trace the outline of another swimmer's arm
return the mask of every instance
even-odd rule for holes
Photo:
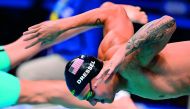
[[[40,45],[38,44],[28,49],[25,49],[25,46],[27,46],[29,42],[23,41],[23,37],[22,37],[20,38],[14,42],[10,44],[4,46],[5,51],[8,55],[10,63],[10,67],[14,67],[25,60],[30,58],[36,54],[43,49],[40,48]],[[30,42],[33,41],[35,40],[30,40]],[[2,63],[0,63],[0,64],[4,64]]]
[[[18,101],[18,103],[23,104],[23,103],[34,104],[46,103],[57,104],[62,105],[69,108],[73,108],[90,109],[99,109],[114,108],[115,104],[116,106],[118,105],[117,103],[109,104],[103,104],[99,103],[95,106],[91,106],[88,102],[84,100],[82,101],[73,96],[68,89],[66,85],[65,81],[55,80],[42,80],[38,81],[24,80],[20,80],[21,82],[21,92],[20,97]]]
[[[0,46],[0,71],[6,71],[10,70],[11,64],[10,59],[7,53],[4,48],[4,46]]]

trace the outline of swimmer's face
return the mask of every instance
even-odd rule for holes
[[[90,104],[92,105],[96,105],[97,102],[106,103],[112,103],[114,99],[115,95],[116,94],[118,90],[115,89],[118,89],[118,79],[117,75],[113,75],[108,82],[105,83],[103,82],[97,85],[99,86],[95,87],[97,88],[93,87],[93,84],[97,81],[94,79],[91,81],[92,85],[90,85],[90,83],[87,85],[80,95],[80,97],[78,98],[89,101]]]

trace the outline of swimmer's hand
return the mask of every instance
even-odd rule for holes
[[[24,41],[28,41],[35,40],[27,44],[29,45],[25,47],[26,49],[31,47],[39,43],[41,44],[41,48],[46,48],[54,44],[59,42],[70,38],[77,35],[78,34],[88,30],[96,27],[97,26],[85,25],[80,25],[80,23],[79,20],[75,20],[79,22],[79,23],[73,22],[72,18],[64,18],[66,19],[62,19],[51,21],[46,21],[33,26],[28,28],[28,31],[27,31],[23,33]]]
[[[35,39],[35,41],[31,43],[26,47],[25,47],[26,49],[31,47],[39,43],[41,43],[42,46],[52,44],[63,31],[61,31],[59,20],[56,20],[52,21],[46,21],[35,25],[28,28],[28,31],[24,32],[23,35],[24,37],[25,35],[24,41],[28,41],[34,39]]]
[[[111,59],[107,61],[104,61],[104,64],[102,69],[98,75],[96,77],[97,81],[94,85],[94,87],[98,87],[96,86],[101,82],[105,82],[109,80],[109,76],[110,78],[114,73],[118,72],[119,68],[119,67],[123,61],[124,61],[125,57],[126,44],[125,43],[121,45],[119,45],[121,46],[117,48],[119,48],[114,54],[112,58],[111,56]]]
[[[146,24],[148,21],[148,17],[145,11],[142,11],[140,7],[136,6],[128,5],[120,5],[123,6],[129,18],[132,22],[142,24]]]

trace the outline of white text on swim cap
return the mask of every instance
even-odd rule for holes
[[[78,84],[82,84],[81,83],[87,76],[90,72],[94,66],[95,65],[95,61],[91,61],[91,63],[90,64],[82,75],[77,81]]]

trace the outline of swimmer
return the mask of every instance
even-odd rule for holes
[[[181,42],[173,43],[166,45],[174,31],[176,27],[174,19],[168,16],[163,17],[147,24],[140,29],[134,36],[133,33],[133,28],[130,23],[126,23],[127,18],[121,19],[117,18],[115,14],[111,19],[105,20],[104,16],[100,16],[100,10],[94,10],[72,18],[71,18],[73,22],[77,22],[77,18],[80,23],[71,24],[70,28],[77,26],[92,24],[88,22],[96,21],[99,17],[100,21],[104,22],[104,39],[100,45],[99,52],[99,58],[104,61],[104,65],[98,76],[96,78],[96,82],[92,83],[92,87],[95,91],[95,96],[91,97],[90,102],[91,104],[95,105],[97,101],[112,102],[115,94],[114,89],[124,89],[130,92],[130,93],[138,95],[145,98],[156,99],[165,99],[172,98],[188,94],[188,79],[189,63],[188,59],[189,52],[183,52],[183,50],[189,51],[189,42]],[[43,29],[46,31],[45,35],[39,36],[45,38],[48,33],[48,36],[53,36],[52,32],[59,33],[61,31],[49,31],[47,28],[39,27],[44,25],[40,24],[33,27],[38,29],[34,32],[31,27],[29,30],[29,35],[33,37],[38,37],[39,32],[38,30]],[[114,10],[121,14],[124,11],[117,11],[122,8],[118,8]],[[98,11],[99,15],[93,16],[90,12],[96,13]],[[107,83],[115,83],[111,86],[105,85],[107,80]],[[113,24],[112,26],[108,27],[108,21],[112,21],[110,25]],[[176,54],[180,56],[180,60],[175,58]],[[69,27],[68,25],[64,25],[64,29]],[[118,78],[122,79],[120,81],[116,80],[112,81],[114,79],[118,79]],[[91,19],[87,16],[84,15],[92,15]],[[120,43],[116,44],[113,44],[115,41]],[[173,51],[180,51],[176,53]],[[113,87],[113,85],[117,86],[119,87]],[[132,39],[129,38],[133,35]],[[112,72],[118,72],[115,74]],[[88,86],[88,91],[90,88]],[[182,47],[186,46],[186,48]],[[38,38],[35,39],[38,40]],[[148,40],[145,39],[148,38]]]
[[[64,80],[40,80],[36,81],[20,79],[17,78],[6,72],[9,70],[22,62],[27,59],[33,56],[37,53],[41,51],[42,49],[40,44],[36,44],[36,45],[30,48],[26,49],[24,48],[29,44],[27,43],[32,43],[33,40],[29,41],[28,42],[24,41],[24,37],[22,37],[10,44],[2,46],[0,46],[0,82],[1,87],[0,88],[0,108],[3,108],[17,104],[21,104],[25,103],[30,104],[39,104],[46,103],[57,104],[62,105],[66,107],[72,108],[99,109],[111,108],[116,109],[122,109],[120,108],[128,109],[128,108],[132,109],[136,109],[136,107],[132,101],[129,97],[130,96],[123,96],[122,98],[115,100],[115,102],[111,104],[98,104],[94,107],[93,105],[93,107],[86,101],[81,101],[73,97],[67,88],[66,84]],[[128,102],[128,105],[124,105],[123,101]]]
[[[96,68],[99,70],[91,71],[89,74],[84,72],[78,74],[78,76],[76,72],[77,79],[70,82],[69,78],[66,78],[66,81],[71,92],[76,89],[70,85],[78,85],[76,81],[82,81],[82,89],[76,88],[79,90],[75,91],[74,95],[80,99],[87,100],[94,106],[97,102],[107,103],[111,103],[113,100],[116,92],[120,90],[125,90],[133,94],[135,94],[145,98],[154,99],[165,99],[182,95],[178,93],[174,94],[166,92],[170,90],[165,86],[168,85],[167,81],[163,81],[163,85],[157,86],[154,83],[158,82],[159,84],[161,83],[159,79],[157,81],[156,76],[164,79],[169,79],[162,72],[159,76],[159,71],[151,71],[151,69],[156,67],[159,68],[159,65],[155,66],[149,64],[154,62],[153,61],[158,54],[164,47],[167,43],[175,30],[175,20],[169,16],[165,16],[161,18],[148,23],[143,26],[140,30],[135,33],[131,39],[120,45],[116,45],[109,48],[103,48],[111,45],[107,41],[105,36],[100,46],[100,52],[102,48],[103,49],[108,49],[107,52],[99,54],[100,58],[108,60],[103,63],[99,60],[93,59],[87,59],[91,61],[97,60],[96,64],[102,66],[100,67],[95,66],[94,69]],[[116,69],[113,70],[116,72],[111,74],[107,80],[107,73],[114,65],[118,65]],[[102,71],[105,73],[102,77],[106,80],[96,79]],[[71,72],[66,66],[65,76]],[[78,63],[76,59],[72,60],[67,66],[71,66],[69,64],[73,62],[75,65],[75,61]],[[86,67],[81,67],[81,68],[85,69],[89,68],[87,63]],[[114,41],[115,37],[110,37],[109,38]],[[78,64],[77,68],[80,68],[80,66],[80,64]],[[90,73],[95,74],[90,76]],[[160,96],[164,94],[167,96]],[[101,54],[104,54],[102,58]],[[109,63],[112,62],[112,65]],[[156,61],[154,64],[156,65]],[[81,71],[80,69],[77,71]]]
[[[157,100],[165,99],[174,98],[185,95],[189,95],[189,84],[190,58],[188,57],[190,54],[190,42],[186,41],[167,44],[176,27],[175,20],[171,17],[165,16],[161,18],[153,21],[143,26],[138,32],[134,34],[132,38],[123,45],[116,47],[109,48],[114,56],[112,56],[108,62],[105,62],[101,71],[104,71],[102,77],[102,74],[96,76],[90,81],[91,85],[88,84],[80,94],[81,94],[84,100],[86,97],[91,99],[86,99],[94,105],[98,102],[112,102],[115,94],[118,90],[125,90],[133,94],[146,98]],[[108,75],[109,78],[107,80],[107,70],[108,70],[116,66],[118,67],[113,71],[115,72]],[[101,77],[106,81],[96,84],[99,79],[94,79]],[[102,45],[107,44],[105,39],[104,42],[102,40]]]
[[[127,15],[126,9],[127,10],[133,9],[139,13],[135,15],[141,16],[139,20],[139,24],[142,21],[147,22],[147,17],[145,13],[140,11],[140,8],[136,7],[133,8],[131,7],[127,9],[122,5],[116,5],[109,2],[104,4],[103,4],[101,8],[95,9],[85,13],[81,14],[80,15],[64,19],[53,21],[44,22],[31,27],[30,27],[28,31],[23,33],[23,37],[27,38],[24,40],[27,41],[36,40],[32,43],[28,43],[29,45],[25,48],[29,49],[36,44],[41,44],[42,48],[44,45],[48,45],[52,43],[53,42],[65,39],[70,38],[71,35],[79,33],[85,30],[86,29],[102,26],[104,25],[104,36],[107,37],[111,37],[112,33],[117,33],[119,37],[126,41],[133,35],[133,26],[129,17]],[[122,31],[126,31],[125,27],[126,28],[127,28],[128,33],[125,35],[121,35],[119,34],[121,30]],[[125,41],[115,40],[115,44],[112,45],[112,46],[116,44],[121,44]],[[62,29],[62,24],[67,25],[68,25],[68,28],[64,29],[64,25]],[[132,19],[136,21],[138,20],[136,19]],[[111,20],[114,18],[116,20]],[[88,21],[90,22],[85,22]],[[81,24],[84,23],[86,24]],[[49,37],[44,37],[47,36]],[[102,36],[97,36],[100,37]]]
[[[25,41],[23,40],[26,40],[27,35],[22,37],[16,41],[8,45],[2,46],[4,47],[0,49],[1,53],[3,50],[3,55],[1,55],[1,56],[5,55],[8,63],[10,65],[4,66],[3,67],[4,63],[1,63],[0,66],[1,73],[1,77],[9,78],[9,84],[5,85],[3,85],[5,90],[1,90],[0,91],[1,91],[0,95],[1,95],[0,106],[1,107],[9,106],[16,103],[45,103],[64,104],[68,103],[69,99],[69,94],[66,96],[64,96],[65,93],[66,95],[68,91],[64,88],[66,86],[64,81],[54,80],[53,81],[49,80],[34,81],[26,80],[18,80],[18,78],[16,78],[2,71],[5,71],[16,66],[25,60],[31,57],[43,49],[48,47],[51,45],[47,45],[51,42],[47,42],[50,40],[42,40],[42,39],[39,41],[45,41],[42,45],[39,43],[34,44],[33,42],[37,39],[33,39]],[[130,99],[129,99],[125,97],[125,98],[117,101],[111,105],[103,105],[99,104],[96,108],[111,108],[109,107],[115,108],[119,108],[119,106],[123,107],[125,105],[117,105],[121,103],[123,99],[124,100],[129,103],[126,107],[127,108],[131,108],[135,109],[136,108]],[[81,102],[76,99],[75,98],[73,105],[67,104],[74,108],[79,107],[92,108],[84,102],[79,104],[83,104],[81,106],[77,103]],[[9,90],[6,90],[10,85],[12,85],[16,87],[12,87],[10,91],[14,91],[16,93],[11,93],[13,94],[8,97],[5,93]],[[7,80],[3,78],[0,79],[1,83],[1,84],[5,84]],[[27,46],[32,43],[36,46],[34,46],[28,47]],[[72,31],[73,33],[73,30],[64,33],[69,33]],[[80,30],[85,28],[79,28],[79,31]],[[4,99],[9,99],[10,101],[6,100]],[[78,29],[78,28],[76,30],[74,29],[75,32]],[[28,48],[26,50],[25,47],[27,47]],[[5,91],[4,94],[2,91]],[[45,86],[43,87],[40,86]],[[58,92],[56,93],[53,92]]]

